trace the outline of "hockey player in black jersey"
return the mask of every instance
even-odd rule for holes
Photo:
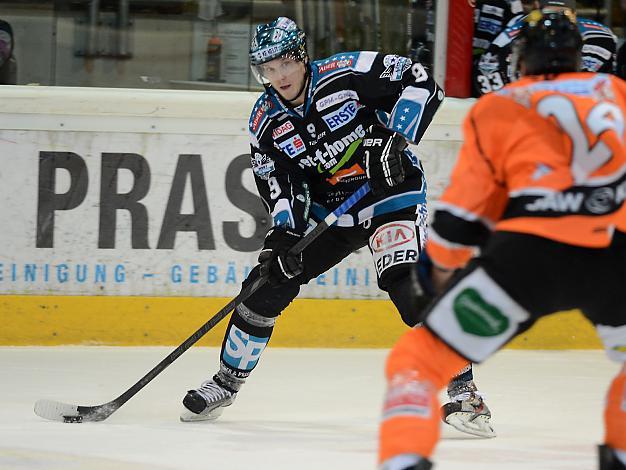
[[[517,78],[513,73],[511,58],[513,42],[520,32],[524,23],[524,16],[502,31],[494,40],[478,61],[473,73],[473,88],[478,96],[497,90]],[[589,72],[614,73],[616,68],[616,56],[617,40],[611,29],[600,23],[584,18],[578,17],[576,22],[583,39],[582,58],[581,70]],[[536,8],[557,12],[568,10],[576,14],[576,0],[535,0]]]
[[[481,56],[488,49],[495,38],[506,28],[514,24],[524,16],[524,5],[522,0],[468,0],[469,5],[474,8],[474,30],[472,42],[472,81],[473,85],[472,96],[477,97],[482,94],[477,87],[478,81],[474,78],[481,74],[478,66]]]
[[[420,160],[407,148],[407,142],[419,142],[444,97],[442,90],[420,64],[396,55],[371,52],[346,52],[312,63],[307,54],[304,32],[289,18],[280,17],[271,23],[257,27],[251,46],[250,59],[254,74],[267,90],[255,104],[250,117],[251,163],[259,193],[273,221],[258,259],[259,263],[244,282],[244,286],[265,275],[270,281],[236,307],[227,329],[222,347],[219,371],[197,389],[189,391],[184,399],[183,421],[212,420],[232,403],[244,382],[256,365],[269,340],[278,316],[299,293],[300,287],[337,264],[355,250],[368,246],[375,266],[379,287],[387,292],[407,325],[416,326],[422,306],[411,293],[412,285],[410,270],[414,269],[426,235],[426,185]],[[456,413],[462,430],[487,437],[493,437],[489,411],[476,392],[470,368],[452,382],[452,396],[475,400]],[[298,256],[288,251],[303,235],[311,224],[322,219],[368,180],[373,190]]]

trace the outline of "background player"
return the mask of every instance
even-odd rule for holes
[[[524,78],[502,90],[482,97],[470,111],[464,123],[465,140],[449,184],[438,206],[426,249],[437,268],[432,272],[443,280],[472,260],[451,279],[442,295],[429,307],[423,328],[413,329],[400,338],[388,358],[386,370],[388,385],[380,433],[380,460],[383,470],[423,470],[431,468],[430,458],[439,435],[437,392],[465,361],[482,362],[543,315],[578,307],[595,325],[611,360],[626,363],[626,298],[623,287],[626,276],[626,245],[623,232],[626,220],[626,157],[625,140],[626,84],[615,76],[580,72],[582,39],[571,12],[533,12],[528,16],[516,44],[516,61]],[[626,466],[626,365],[611,383],[605,410],[605,444],[600,449],[601,470],[624,470]]]
[[[477,62],[477,66],[473,71],[473,87],[478,96],[499,89],[514,80],[511,61],[512,55],[512,46],[524,23],[522,16],[512,25],[503,30],[493,41]],[[583,39],[581,70],[592,72],[613,73],[615,69],[617,38],[608,27],[595,21],[578,17],[576,21]],[[541,0],[535,2],[535,6],[544,10],[557,12],[565,10],[576,13],[576,0]]]
[[[478,97],[482,95],[479,89],[480,83],[477,77],[482,76],[478,67],[481,56],[485,53],[497,36],[506,28],[513,25],[524,16],[524,5],[521,0],[468,0],[469,5],[474,9],[474,30],[472,42],[472,69],[473,85],[472,96]]]
[[[251,46],[250,57],[254,74],[267,88],[252,110],[249,124],[252,164],[259,195],[273,219],[273,226],[266,237],[258,263],[245,282],[244,286],[261,276],[267,276],[270,282],[237,307],[230,320],[222,347],[219,372],[196,389],[189,391],[183,402],[186,409],[181,416],[182,421],[212,420],[232,403],[241,387],[256,365],[271,336],[277,317],[299,293],[300,287],[335,265],[355,250],[368,246],[372,254],[379,287],[387,292],[407,325],[414,326],[423,307],[413,295],[409,271],[414,266],[425,241],[426,217],[426,186],[420,160],[406,148],[407,141],[418,144],[443,99],[444,93],[420,64],[396,55],[371,52],[348,52],[310,63],[303,33],[291,19],[281,17],[270,23],[257,27]],[[365,182],[370,181],[372,193],[368,195],[297,257],[288,251],[305,233],[311,219],[319,221]],[[480,435],[493,435],[489,422],[490,412],[481,400],[480,416],[472,409],[461,415],[474,419],[469,430]],[[470,368],[456,382],[458,389],[475,391]],[[285,370],[285,383],[289,382],[290,372]]]

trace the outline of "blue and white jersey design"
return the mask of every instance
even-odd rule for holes
[[[302,233],[307,227],[309,217],[333,210],[366,181],[361,143],[369,128],[376,123],[404,136],[411,143],[419,142],[444,97],[442,90],[420,64],[402,56],[363,51],[338,54],[309,64],[310,77],[304,104],[295,109],[286,105],[271,87],[255,103],[249,120],[252,166],[260,196],[276,225],[283,225]],[[424,202],[425,186],[420,162],[416,156],[406,151],[407,180],[393,190],[389,204],[369,194],[344,217],[345,226],[363,222],[364,214],[370,217]],[[311,212],[312,203],[317,209]]]

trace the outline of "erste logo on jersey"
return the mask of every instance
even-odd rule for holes
[[[293,158],[302,153],[306,150],[305,145],[302,139],[298,133],[296,135],[284,141],[278,143],[278,147],[284,152],[291,158]]]
[[[295,129],[291,121],[286,121],[285,123],[278,127],[273,130],[272,135],[273,139],[275,140],[281,136]]]
[[[353,90],[341,90],[343,91],[336,92],[323,98],[316,102],[316,110],[321,111],[341,102],[345,101],[349,99],[359,100],[357,92]]]
[[[412,63],[408,58],[403,57],[396,55],[386,55],[383,59],[383,64],[386,68],[379,78],[389,78],[390,81],[400,81],[405,71],[406,71],[411,67]]]
[[[343,126],[352,120],[356,115],[358,111],[359,107],[358,103],[355,101],[349,101],[337,110],[326,115],[322,116],[322,118],[327,125],[330,130],[333,131]]]

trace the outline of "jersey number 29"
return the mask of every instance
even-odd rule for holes
[[[588,179],[589,175],[608,162],[613,156],[612,150],[604,141],[598,138],[606,131],[613,130],[622,142],[624,134],[624,117],[620,108],[615,104],[608,102],[600,102],[593,107],[585,120],[585,126],[595,138],[596,143],[591,146],[580,117],[571,99],[561,95],[554,95],[541,99],[537,106],[538,113],[545,117],[554,116],[562,130],[570,137],[572,144],[572,172],[575,182],[579,183]]]

